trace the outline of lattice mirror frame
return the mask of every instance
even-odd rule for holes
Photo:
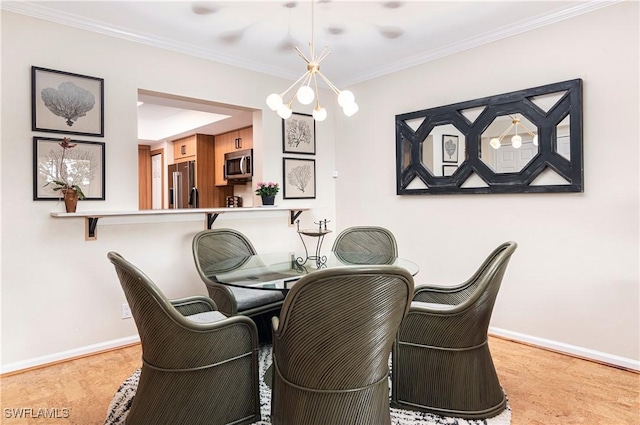
[[[534,193],[583,192],[582,79],[577,79],[404,114],[396,115],[396,179],[398,195],[452,194],[461,193]],[[504,116],[525,118],[537,131],[535,139],[537,150],[517,172],[499,171],[487,164],[489,141],[486,131],[495,120]],[[461,144],[459,152],[464,152],[452,163],[448,160],[457,140]],[[446,128],[448,135],[439,135],[433,129]],[[486,154],[483,161],[482,152],[483,148]],[[442,143],[438,142],[437,137],[442,137]],[[534,142],[532,137],[528,142]]]

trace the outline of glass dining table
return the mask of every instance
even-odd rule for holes
[[[233,286],[263,290],[274,290],[287,291],[302,277],[308,274],[327,269],[333,269],[341,267],[375,265],[391,265],[407,269],[414,277],[420,269],[417,264],[407,259],[385,255],[353,252],[329,252],[322,256],[322,261],[304,261],[302,256],[293,252],[280,253],[267,253],[249,256],[234,257],[222,262],[217,263],[203,271],[208,277],[219,283]]]

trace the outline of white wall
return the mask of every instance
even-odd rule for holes
[[[290,81],[214,63],[209,61],[3,11],[2,16],[2,170],[2,271],[2,371],[54,358],[60,353],[74,354],[84,349],[137,334],[133,321],[120,319],[120,307],[125,301],[113,268],[106,258],[107,251],[118,251],[147,273],[169,297],[207,293],[192,264],[191,241],[193,235],[204,228],[204,216],[191,221],[109,225],[127,220],[101,219],[98,225],[98,241],[84,242],[84,223],[82,219],[53,219],[49,212],[64,210],[63,203],[32,200],[32,136],[37,135],[53,137],[58,135],[31,132],[31,65],[102,78],[105,82],[105,138],[71,136],[80,140],[97,140],[106,142],[106,201],[80,201],[78,211],[118,211],[137,210],[137,89],[154,91],[265,110],[254,122],[255,179],[282,182],[282,141],[281,118],[266,108],[265,97],[274,90],[288,88]],[[331,116],[317,127],[317,199],[307,201],[282,200],[282,191],[276,201],[281,205],[306,205],[314,209],[299,217],[305,227],[324,217],[335,221],[334,182],[330,174],[334,167],[334,122]],[[259,251],[303,249],[294,227],[287,226],[287,214],[271,212],[240,219],[220,217],[213,226],[237,228],[248,236]]]
[[[504,240],[516,240],[520,246],[510,266],[494,312],[492,325],[526,339],[575,348],[581,353],[639,362],[639,313],[638,75],[638,2],[624,3],[352,87],[361,109],[353,118],[337,118],[339,109],[329,104],[329,120],[317,126],[318,200],[307,202],[314,210],[301,216],[306,225],[323,217],[333,220],[334,230],[357,224],[379,224],[390,228],[398,238],[401,254],[420,263],[419,283],[455,283],[469,276],[487,253]],[[106,141],[107,201],[79,203],[79,211],[137,209],[137,132],[136,101],[138,88],[262,109],[267,93],[290,84],[280,79],[7,12],[2,12],[2,138],[0,156],[1,187],[2,371],[135,335],[134,322],[120,319],[120,304],[125,301],[106,252],[117,250],[147,272],[170,297],[205,292],[192,264],[190,244],[192,235],[204,227],[201,221],[107,225],[115,220],[101,219],[96,242],[84,242],[83,220],[52,219],[48,213],[64,209],[58,202],[32,202],[32,136],[30,128],[30,69],[32,65],[105,78],[105,138],[77,137],[81,139]],[[584,79],[585,193],[579,194],[396,196],[394,115],[575,78]],[[235,227],[249,235],[259,251],[282,250],[301,243],[283,216],[265,213],[258,219],[218,219],[215,226]],[[255,119],[256,177],[281,181],[281,121],[270,109]],[[329,176],[334,168],[341,173],[336,181]],[[500,66],[507,57],[512,63],[510,67]]]
[[[492,326],[512,336],[589,356],[634,367],[640,366],[639,255],[639,81],[638,2],[626,2],[351,87],[361,108],[353,118],[338,120],[335,160],[339,171],[336,202],[339,225],[377,224],[389,227],[397,236],[401,255],[419,261],[420,269],[416,283],[453,284],[465,280],[496,245],[511,239],[520,244],[510,264],[493,315]],[[395,115],[576,78],[583,78],[584,156],[584,194],[548,194],[397,196],[395,190]]]

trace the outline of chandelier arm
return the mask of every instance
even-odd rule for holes
[[[316,72],[335,93],[337,96],[340,92],[340,91],[334,84],[329,81],[327,77],[325,77],[319,70]]]
[[[311,62],[297,46],[294,47],[298,54],[307,64]]]
[[[308,76],[304,79],[302,85],[301,83],[301,87],[306,85],[310,85],[311,79],[313,75],[314,74],[310,71],[307,71]]]
[[[330,50],[328,51],[329,46],[327,44],[323,49],[321,53],[317,59],[316,58],[316,63],[320,64],[319,63],[331,54],[331,52]]]
[[[498,139],[501,143],[503,139],[506,135],[511,129],[514,125],[513,123],[509,125],[509,126],[498,138]]]
[[[535,134],[525,125],[521,122],[520,124],[523,128],[531,137],[535,137]]]
[[[283,92],[279,95],[282,97],[284,97],[286,93],[287,93],[301,81],[311,72],[307,71],[303,74],[303,75],[288,88]]]
[[[317,80],[317,78],[315,74],[313,74],[313,78],[314,82],[316,99],[316,108],[318,109],[320,108],[319,95]]]
[[[289,101],[285,103],[289,109],[290,107],[291,109],[291,106],[293,102],[296,97],[296,93],[293,93]]]

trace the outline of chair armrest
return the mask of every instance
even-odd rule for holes
[[[400,327],[398,335],[399,342],[432,347],[462,348],[475,346],[486,340],[487,336],[486,330],[487,322],[482,319],[484,315],[473,309],[466,308],[462,305],[452,306],[413,302]]]
[[[192,296],[178,299],[170,300],[169,301],[183,316],[187,316],[204,312],[217,311],[217,307],[214,301],[207,297],[203,296]]]
[[[253,357],[257,363],[258,343],[258,336],[256,324],[248,317],[239,315],[212,322],[201,323],[192,321],[182,315],[173,308],[172,318],[177,325],[165,331],[165,339],[148,343],[143,357],[145,362],[157,368],[193,370],[211,367],[225,363],[232,359],[246,358],[248,362]]]
[[[464,291],[468,286],[468,282],[464,282],[463,284],[452,286],[445,286],[425,285],[417,286],[414,291],[413,301],[436,304],[456,305],[464,300]]]

